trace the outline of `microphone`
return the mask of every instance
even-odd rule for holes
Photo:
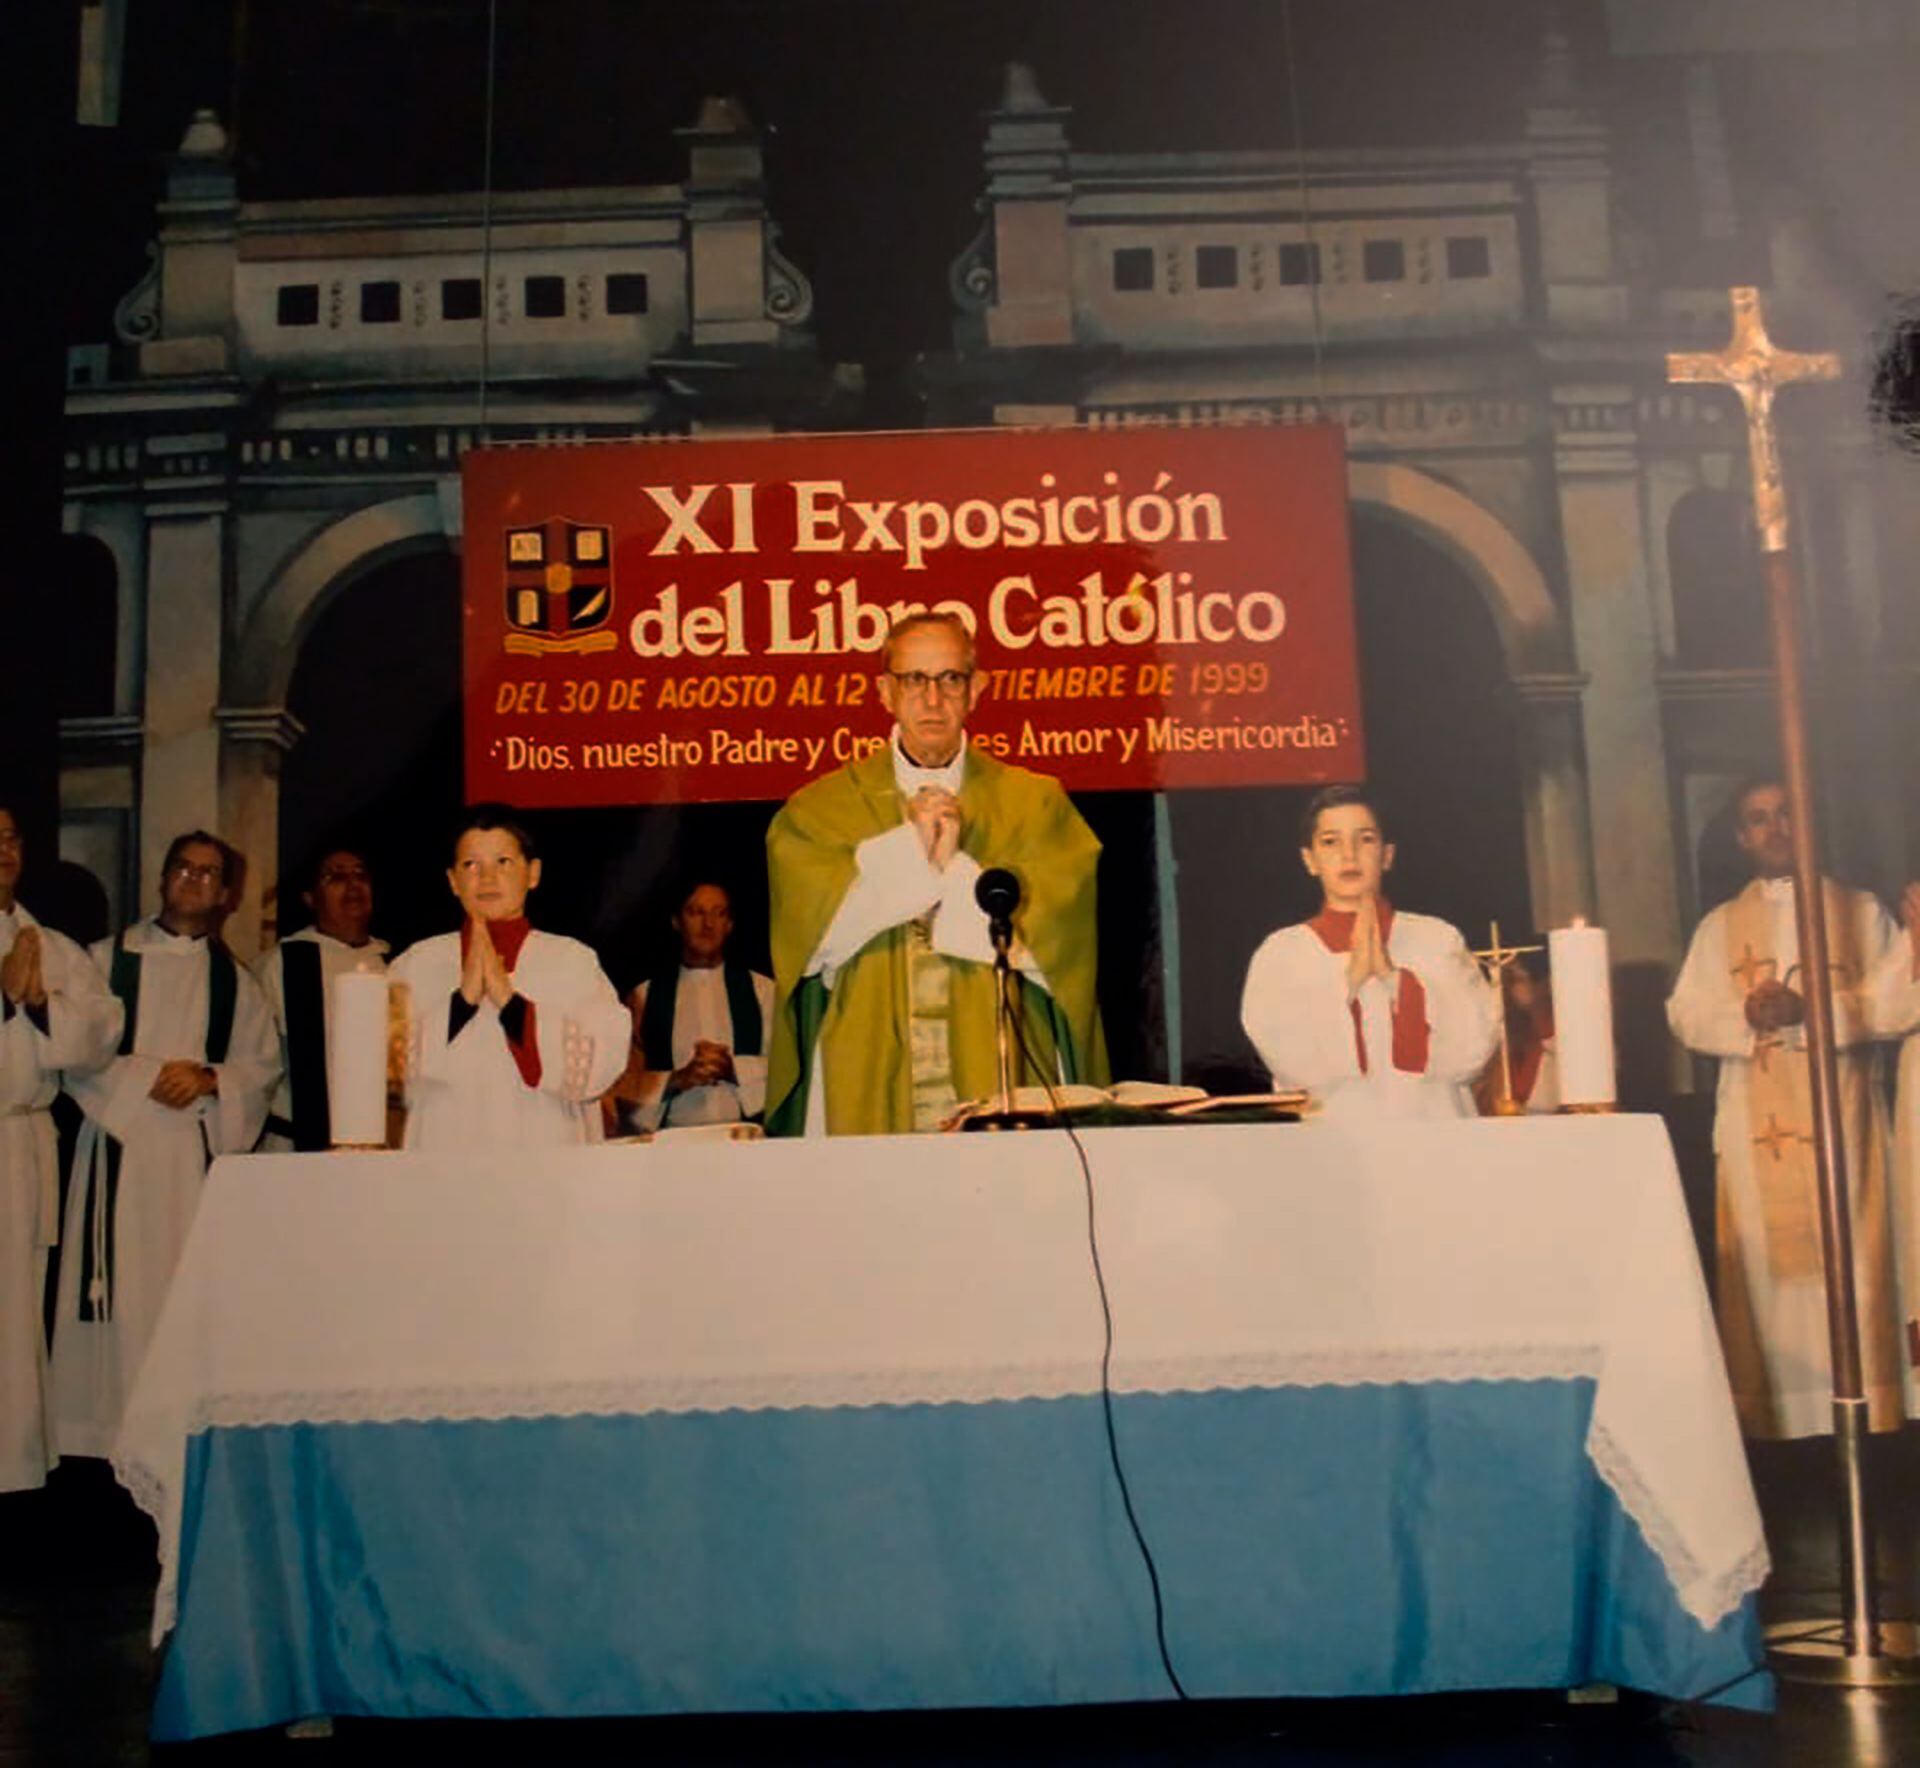
[[[996,867],[983,871],[976,880],[975,891],[976,903],[988,917],[990,936],[997,950],[1003,957],[1012,937],[1012,918],[1021,901],[1021,885],[1016,875],[1008,869]]]

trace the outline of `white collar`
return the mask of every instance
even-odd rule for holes
[[[333,936],[322,933],[316,926],[309,924],[286,936],[279,943],[309,942],[334,947],[342,951],[385,956],[390,950],[389,942],[373,936],[360,946],[351,946]]]
[[[1794,892],[1794,878],[1790,873],[1782,876],[1763,878],[1761,882],[1763,891],[1769,900],[1776,903],[1792,899]]]
[[[912,760],[905,751],[896,725],[891,742],[896,787],[903,798],[910,798],[922,788],[935,787],[957,794],[961,788],[968,749],[966,734],[963,729],[955,756],[941,767],[924,767]]]
[[[140,936],[130,949],[150,948],[188,953],[207,947],[210,942],[211,934],[195,936],[173,933],[162,925],[156,915],[138,926],[134,931]]]

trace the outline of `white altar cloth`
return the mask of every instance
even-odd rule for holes
[[[114,1454],[119,1475],[158,1522],[163,1573],[154,1633],[172,1624],[188,1438],[209,1428],[271,1424],[632,1414],[1056,1397],[1098,1392],[1101,1337],[1080,1170],[1068,1138],[1055,1134],[586,1148],[541,1156],[293,1155],[228,1158],[217,1163]],[[1116,1335],[1112,1380],[1117,1393],[1583,1377],[1596,1383],[1587,1453],[1664,1566],[1681,1606],[1709,1628],[1761,1583],[1768,1561],[1670,1149],[1658,1119],[1626,1117],[1444,1123],[1128,1129],[1086,1133]]]

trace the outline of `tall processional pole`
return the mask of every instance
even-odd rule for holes
[[[1812,776],[1802,635],[1804,609],[1788,543],[1788,511],[1773,406],[1777,389],[1795,381],[1838,378],[1837,356],[1783,351],[1767,335],[1758,289],[1732,288],[1733,334],[1719,353],[1668,355],[1668,379],[1677,383],[1723,383],[1741,395],[1747,421],[1755,515],[1769,600],[1782,759],[1792,825],[1796,917],[1805,988],[1813,1136],[1817,1176],[1833,1390],[1832,1407],[1840,1499],[1842,1630],[1836,1651],[1829,1623],[1775,1630],[1782,1673],[1862,1687],[1914,1680],[1913,1659],[1896,1649],[1878,1615],[1862,1457],[1868,1426],[1830,982],[1828,942]],[[1804,1657],[1792,1650],[1796,1641],[1816,1648]]]

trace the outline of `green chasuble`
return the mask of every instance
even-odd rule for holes
[[[898,827],[905,819],[890,744],[800,789],[777,814],[767,834],[776,1001],[769,1064],[767,1124],[771,1134],[803,1133],[813,1062],[824,1062],[827,1130],[831,1135],[909,1131],[914,1123],[913,1018],[916,922],[906,922],[875,937],[836,973],[832,989],[805,971],[854,877],[858,844]],[[1052,987],[1051,995],[1028,978],[1018,982],[1028,1049],[1045,1076],[1018,1066],[1017,1081],[1035,1085],[1043,1078],[1105,1085],[1110,1075],[1096,997],[1096,877],[1100,845],[1056,781],[971,749],[961,782],[962,848],[984,868],[1003,867],[1017,874],[1023,891],[1015,929]],[[992,966],[954,958],[929,959],[922,944],[918,960],[923,1011],[929,960],[946,966],[953,1093],[959,1100],[986,1099],[997,1089]]]

